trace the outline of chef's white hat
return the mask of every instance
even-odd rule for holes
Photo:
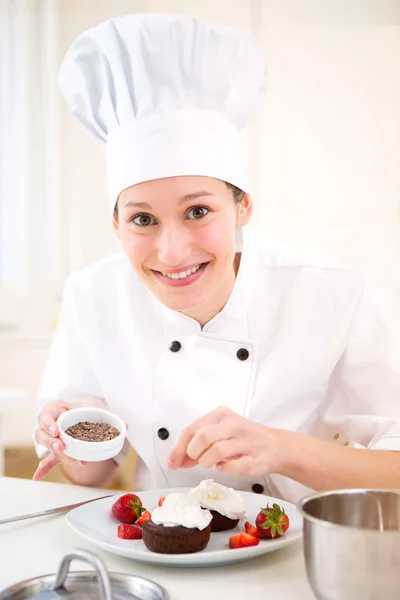
[[[244,161],[241,155],[241,130],[260,107],[264,96],[266,73],[265,61],[257,43],[250,35],[232,28],[192,17],[161,14],[133,14],[109,20],[81,34],[66,54],[59,75],[59,84],[70,110],[89,133],[107,145],[108,190],[112,209],[122,190],[141,182],[165,177],[192,175],[219,178],[248,192]]]

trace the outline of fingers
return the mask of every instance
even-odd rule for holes
[[[197,460],[192,459],[187,456],[185,456],[185,457],[179,466],[180,467],[177,467],[167,459],[167,469],[172,470],[179,468],[182,469],[186,469],[191,468],[197,465]]]
[[[226,424],[220,424],[204,426],[193,436],[187,447],[187,454],[190,458],[198,460],[211,446],[217,442],[220,442],[224,440],[228,440],[234,437],[236,432],[234,424],[230,423]]]
[[[50,472],[53,469],[59,464],[60,460],[58,455],[52,453],[40,462],[33,476],[33,480],[39,481],[45,478]]]
[[[222,462],[223,462],[238,458],[246,453],[242,440],[232,439],[234,440],[225,440],[217,442],[210,447],[198,458],[197,463],[204,468],[210,468]]]
[[[61,414],[72,408],[71,404],[61,401],[53,401],[47,403],[42,411],[38,414],[38,428],[35,433],[35,438],[36,442],[50,450],[50,454],[40,462],[33,476],[34,480],[39,481],[45,478],[60,462],[67,462],[80,463],[62,454],[65,448],[64,444],[58,437],[59,433],[59,429],[56,421]]]
[[[229,460],[221,462],[216,465],[216,468],[219,472],[227,474],[234,474],[244,476],[255,476],[259,475],[254,471],[254,466],[253,457],[246,455]]]
[[[188,446],[198,431],[203,427],[219,423],[234,413],[225,407],[221,407],[205,415],[192,423],[191,425],[184,429],[170,453],[167,460],[167,466],[169,469],[180,468],[184,460],[188,456],[187,452]]]
[[[54,453],[60,453],[64,451],[64,444],[58,437],[59,433],[59,429],[56,421],[59,416],[71,408],[70,404],[59,401],[54,401],[46,404],[44,408],[38,415],[38,421],[39,427],[35,433],[35,440],[40,444],[44,446]]]
[[[52,452],[56,454],[64,451],[65,447],[63,442],[58,438],[51,437],[44,429],[38,429],[35,433],[35,439],[38,443],[47,448]]]
[[[59,401],[54,401],[46,404],[43,410],[39,413],[38,417],[38,421],[39,427],[48,433],[51,437],[57,437],[59,433],[58,427],[56,421],[60,415],[67,411],[72,407],[70,404]]]
[[[39,463],[37,468],[33,476],[33,480],[38,481],[43,479],[55,468],[61,463],[68,463],[77,465],[82,466],[86,466],[86,461],[81,461],[73,459],[61,453],[57,454],[52,453],[45,458]]]

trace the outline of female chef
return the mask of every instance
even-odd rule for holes
[[[70,275],[64,287],[62,313],[42,381],[38,402],[37,453],[42,459],[33,478],[39,480],[61,462],[69,479],[82,485],[105,486],[132,445],[138,455],[136,489],[197,485],[202,478],[214,478],[225,485],[296,501],[308,491],[350,486],[400,488],[400,438],[400,382],[384,286],[358,271],[339,265],[278,253],[272,244],[258,238],[246,227],[253,211],[241,155],[241,131],[261,105],[265,84],[265,63],[254,39],[236,30],[189,17],[143,14],[113,19],[82,34],[68,51],[60,72],[60,85],[69,108],[88,132],[106,144],[109,194],[114,227],[124,251]],[[105,405],[129,424],[126,447],[118,459],[84,465],[65,456],[56,423],[57,416],[75,405]]]

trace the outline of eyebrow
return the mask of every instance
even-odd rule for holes
[[[183,196],[178,202],[178,206],[190,201],[196,200],[200,197],[211,196],[215,195],[211,193],[203,190],[198,192],[197,192]],[[152,210],[152,206],[145,202],[137,202],[129,201],[123,205],[126,207],[132,207],[145,209]]]

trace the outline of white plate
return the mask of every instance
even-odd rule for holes
[[[229,537],[244,530],[244,522],[240,523],[236,528],[230,531],[212,533],[209,543],[203,551],[190,554],[178,554],[174,555],[153,553],[146,548],[142,540],[122,540],[117,537],[118,520],[111,514],[111,506],[118,496],[102,499],[79,507],[69,512],[66,516],[66,520],[72,529],[95,545],[109,552],[146,563],[168,566],[185,566],[190,567],[213,566],[241,562],[281,548],[298,540],[302,535],[302,518],[293,504],[262,495],[245,492],[239,492],[245,503],[247,510],[247,520],[253,524],[261,507],[265,507],[267,503],[277,502],[286,512],[290,520],[290,527],[283,537],[270,540],[261,540],[258,546],[236,549],[230,549],[228,543]],[[189,493],[190,488],[164,489],[136,492],[141,499],[144,507],[151,512],[157,505],[160,496],[175,492]]]

